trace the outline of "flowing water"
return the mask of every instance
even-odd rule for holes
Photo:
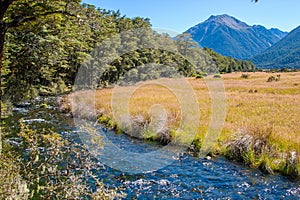
[[[112,188],[118,187],[127,194],[127,199],[232,199],[300,199],[300,183],[278,175],[265,175],[258,170],[250,169],[240,164],[221,158],[216,158],[212,160],[208,160],[187,155],[182,155],[180,160],[176,160],[170,165],[156,171],[138,174],[130,174],[119,171],[104,165],[97,171],[97,175],[101,178],[107,187]],[[17,128],[18,119],[23,118],[25,122],[36,128],[49,127],[54,129],[59,132],[65,137],[77,137],[80,133],[74,126],[70,117],[60,113],[54,104],[45,108],[40,108],[38,103],[34,106],[27,104],[23,104],[16,107],[13,111],[13,116],[6,120],[6,125],[12,129]],[[108,139],[121,148],[125,149],[132,152],[147,152],[155,150],[161,147],[159,144],[142,142],[124,135],[119,135],[101,128],[100,134],[106,135]],[[17,143],[17,138],[13,138],[7,142],[13,143]],[[114,151],[105,156],[114,158]]]

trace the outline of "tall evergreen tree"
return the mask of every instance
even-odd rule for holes
[[[33,22],[51,15],[74,15],[68,12],[68,7],[72,4],[80,3],[76,0],[75,1],[63,0],[48,0],[42,1],[26,0],[1,0],[0,3],[0,78],[0,100],[2,103],[2,74],[1,74],[3,66],[4,48],[6,37],[7,32],[9,29],[19,27],[27,23]],[[0,105],[0,117],[2,114],[2,110]]]

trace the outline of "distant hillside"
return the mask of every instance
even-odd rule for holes
[[[231,57],[222,56],[222,55],[215,52],[211,49],[205,47],[203,50],[208,53],[208,54],[212,59],[218,68],[219,72],[222,73],[227,73],[236,72],[240,71],[245,72],[255,71],[257,69],[255,65],[250,61],[246,60],[241,60],[235,59]]]
[[[300,68],[300,26],[299,26],[288,34],[287,36],[270,48],[262,53],[256,56],[252,59],[255,64],[260,68]]]
[[[274,44],[288,34],[277,29],[269,29],[269,30],[262,26],[257,25],[253,26],[250,26],[245,23],[238,20],[228,15],[220,15],[218,16],[212,16],[207,20],[187,30],[188,33],[192,35],[194,40],[199,43],[200,47],[206,47],[211,48],[215,51],[225,56],[231,56],[235,58],[242,59],[249,59],[265,50]]]

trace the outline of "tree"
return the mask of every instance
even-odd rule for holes
[[[177,36],[176,37],[176,42],[178,49],[178,50],[183,56],[188,58],[192,53],[192,50],[199,47],[198,43],[193,40],[192,36],[188,33],[184,33]]]
[[[63,0],[46,0],[42,1],[28,0],[27,1],[23,0],[0,0],[0,78],[0,100],[2,103],[2,73],[4,53],[4,47],[7,33],[9,29],[19,27],[27,23],[35,21],[41,18],[44,18],[51,15],[62,15],[77,16],[68,12],[68,7],[72,5],[77,4],[81,1],[77,0],[75,1]],[[2,115],[2,106],[0,106],[0,119]]]

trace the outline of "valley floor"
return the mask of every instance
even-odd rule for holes
[[[252,73],[240,73],[222,74],[222,80],[225,88],[226,102],[226,119],[221,133],[211,153],[212,155],[217,154],[223,155],[229,158],[243,162],[253,168],[258,168],[268,173],[274,173],[278,172],[293,177],[300,177],[300,166],[299,162],[300,156],[300,72],[282,73],[250,72]],[[182,114],[181,106],[179,101],[171,90],[161,85],[153,84],[144,84],[137,87],[135,86],[124,87],[123,89],[133,91],[128,102],[128,108],[130,113],[133,117],[130,123],[139,125],[143,127],[143,133],[133,136],[145,139],[162,141],[167,143],[170,140],[174,139],[174,134],[180,125]],[[193,143],[193,150],[196,152],[200,149],[211,119],[212,110],[211,105],[212,100],[205,79],[188,78],[187,80],[192,87],[197,98],[201,117],[198,124],[197,133]],[[113,98],[116,97],[113,88],[96,90],[95,95],[97,114],[99,122],[120,132],[126,132],[114,117]],[[150,131],[145,131],[145,126],[150,124],[151,118],[151,112],[156,109],[152,105],[160,105],[157,110],[164,110],[167,114],[165,127],[168,129],[162,134],[155,134]],[[82,98],[85,106],[75,107],[74,113],[84,113],[92,103],[90,99]],[[90,92],[86,91],[70,95],[74,99],[78,97],[88,97]],[[117,98],[125,101],[127,97],[120,95]]]

